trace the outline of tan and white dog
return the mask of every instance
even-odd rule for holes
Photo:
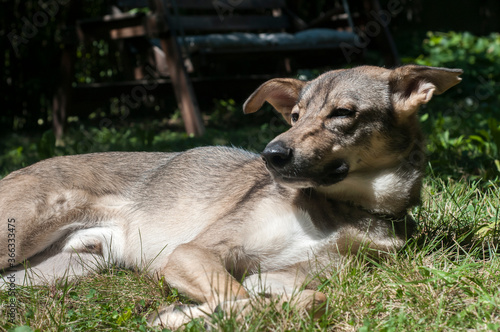
[[[102,264],[115,264],[128,268],[145,268],[201,305],[175,309],[171,307],[164,308],[151,317],[151,323],[175,328],[195,317],[202,317],[213,311],[245,307],[252,296],[263,293],[280,296],[307,310],[317,310],[326,299],[310,284],[302,286],[322,269],[338,266],[342,256],[366,248],[375,252],[394,251],[402,246],[415,229],[415,223],[406,213],[419,202],[425,160],[417,110],[435,94],[440,94],[460,82],[461,70],[408,65],[393,70],[367,66],[328,72],[309,82],[292,79],[273,79],[260,86],[244,104],[244,113],[256,112],[267,100],[291,124],[291,128],[271,141],[260,155],[233,148],[219,147],[202,147],[179,153],[114,152],[58,157],[42,161],[12,173],[0,181],[0,264],[5,283],[38,284],[90,273]]]

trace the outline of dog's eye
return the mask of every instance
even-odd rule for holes
[[[295,123],[299,118],[299,114],[297,113],[292,113],[291,116],[291,123]]]
[[[336,108],[338,109],[334,109],[330,115],[331,118],[335,117],[336,118],[345,118],[353,116],[355,112],[352,110],[345,108]]]

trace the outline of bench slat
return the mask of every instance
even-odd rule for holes
[[[127,29],[131,27],[142,27],[146,17],[144,14],[132,14],[125,13],[121,14],[107,15],[103,17],[79,20],[77,24],[79,28],[83,33],[91,35],[95,37],[100,37],[105,38],[109,36],[110,31],[120,29]]]
[[[229,9],[231,8],[235,10],[242,9],[248,10],[249,9],[260,9],[281,8],[285,7],[285,0],[177,0],[176,3],[177,7],[181,9],[208,9],[225,8]]]
[[[177,18],[172,17],[172,22],[174,26],[183,28],[186,33],[191,32],[200,32],[204,33],[221,32],[246,31],[278,31],[284,29],[291,29],[291,24],[287,17],[279,17],[246,15],[248,16],[235,16],[225,17],[221,20],[220,16],[181,16]]]
[[[212,9],[215,10],[219,9],[234,10],[243,9],[241,10],[256,9],[284,8],[286,4],[284,0],[176,0],[175,3],[179,9],[202,10],[208,10]],[[150,4],[148,0],[119,0],[117,3],[119,7],[136,8],[145,7],[149,7]]]

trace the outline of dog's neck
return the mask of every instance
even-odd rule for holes
[[[346,179],[336,184],[326,187],[322,187],[316,188],[318,192],[325,194],[328,198],[349,203],[375,214],[400,217],[402,215],[406,214],[408,209],[420,203],[420,194],[422,183],[422,171],[417,168],[406,168],[402,165],[398,165],[392,168],[376,170],[349,174]]]

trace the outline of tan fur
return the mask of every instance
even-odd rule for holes
[[[164,308],[150,318],[151,324],[176,328],[195,317],[204,317],[215,310],[242,315],[251,308],[250,300],[261,294],[276,295],[298,307],[320,315],[326,297],[314,289],[314,279],[317,273],[342,265],[343,256],[363,250],[371,250],[377,255],[400,248],[416,227],[407,210],[419,203],[424,164],[422,137],[416,113],[419,106],[458,83],[461,70],[412,66],[405,66],[392,70],[375,67],[364,67],[328,72],[309,82],[290,79],[276,79],[266,82],[251,95],[244,105],[245,114],[255,112],[267,101],[275,107],[292,127],[269,143],[261,156],[233,148],[213,147],[198,148],[181,153],[102,153],[52,158],[14,172],[0,181],[0,221],[11,226],[0,228],[0,265],[5,282],[42,284],[89,273],[109,264],[149,271],[201,304],[176,310],[172,307]]]

